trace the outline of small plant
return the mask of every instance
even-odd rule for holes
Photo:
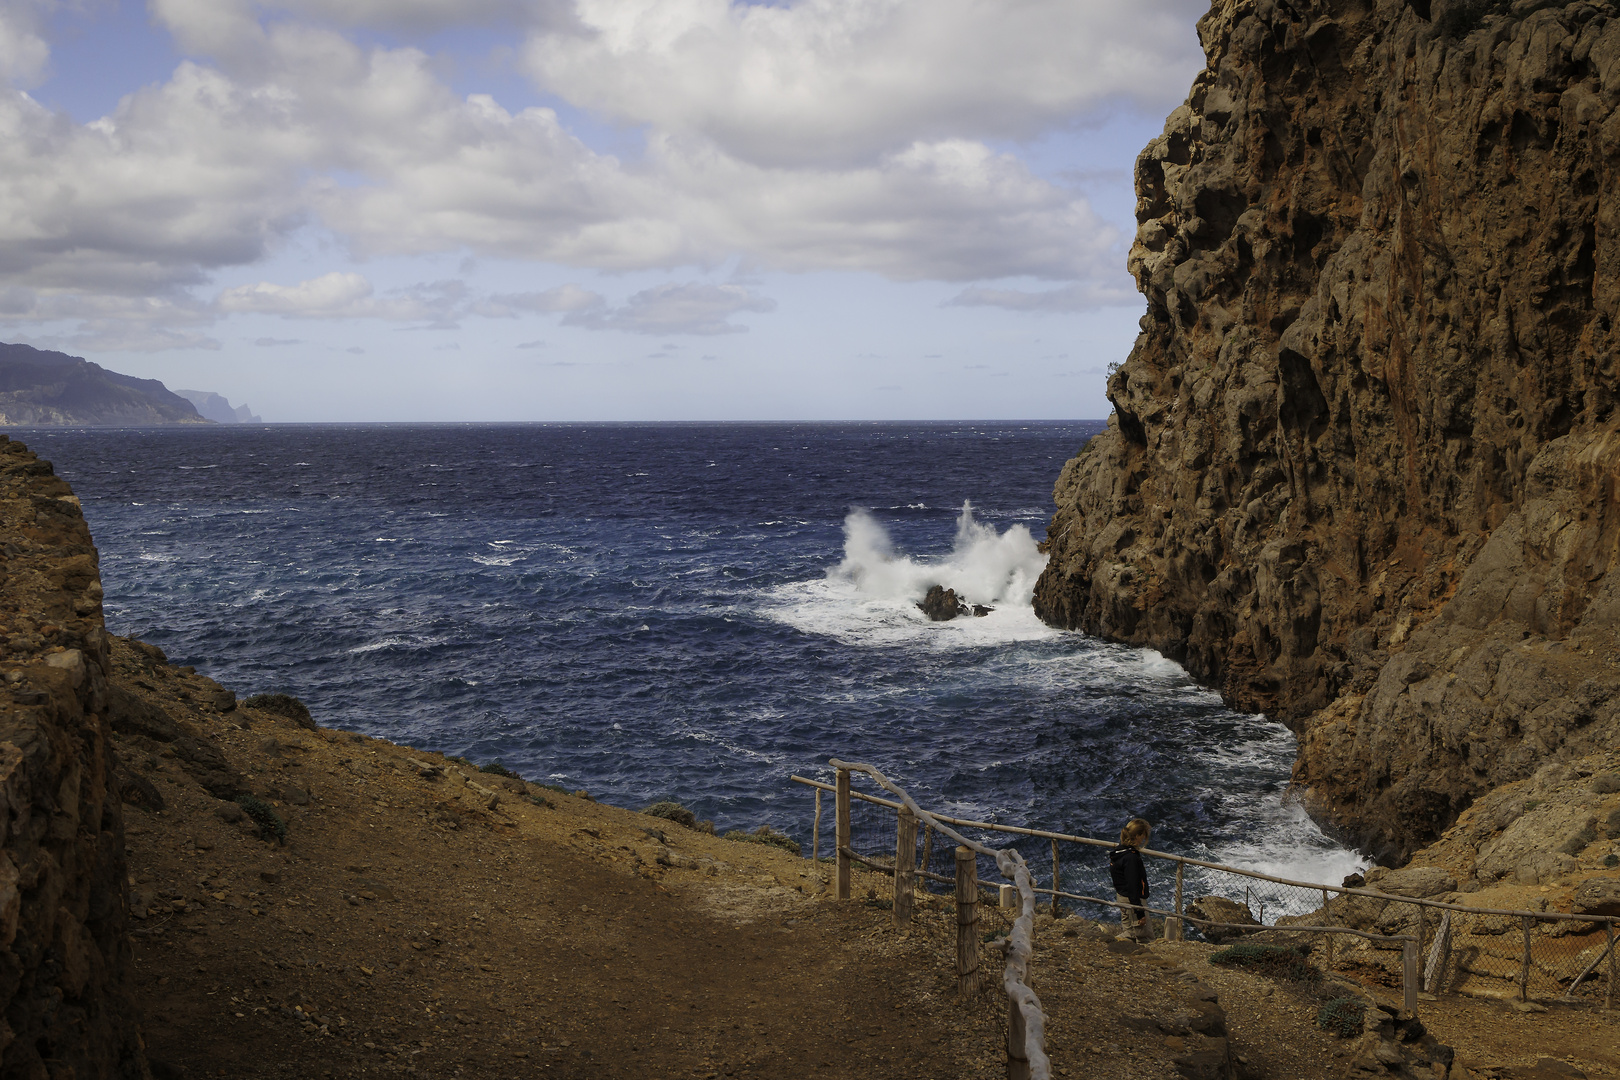
[[[1362,1033],[1365,1014],[1365,1004],[1361,999],[1350,997],[1337,997],[1325,1003],[1319,1011],[1316,1021],[1318,1028],[1337,1035],[1342,1038],[1352,1038]]]
[[[1597,839],[1597,834],[1592,828],[1586,827],[1570,837],[1565,842],[1559,849],[1563,854],[1576,855]]]
[[[267,712],[292,720],[297,726],[310,730],[316,730],[316,725],[308,708],[303,702],[289,694],[276,692],[253,695],[241,702],[242,706]]]
[[[1250,943],[1239,943],[1213,953],[1209,957],[1210,963],[1244,967],[1275,978],[1299,982],[1313,982],[1321,978],[1321,971],[1308,963],[1308,951],[1291,947]]]
[[[507,768],[500,761],[493,761],[479,767],[480,772],[491,774],[507,778],[522,780],[522,776]]]
[[[1533,798],[1525,800],[1524,807],[1524,811],[1529,812],[1539,808],[1542,804],[1542,800]]]
[[[758,843],[778,847],[796,856],[802,856],[802,847],[800,843],[767,825],[762,825],[751,833],[740,830],[732,830],[724,834],[723,839],[742,842]]]
[[[537,806],[550,809],[555,809],[555,804],[545,797],[532,795],[526,796],[531,803]]]
[[[1612,852],[1604,857],[1602,864],[1606,868],[1614,868],[1620,865],[1620,856]]]
[[[699,827],[694,813],[678,803],[666,800],[655,803],[645,808],[642,812],[646,815],[671,821],[696,831]]]
[[[267,802],[251,794],[245,794],[237,797],[235,801],[242,809],[258,826],[261,839],[267,839],[272,836],[280,843],[285,843],[287,838],[287,827],[285,822]]]

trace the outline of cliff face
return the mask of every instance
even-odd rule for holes
[[[1139,229],[1128,263],[1149,305],[1135,349],[1108,383],[1115,418],[1062,472],[1036,608],[1050,622],[1161,649],[1240,706],[1285,718],[1301,737],[1296,781],[1312,807],[1383,858],[1398,859],[1437,834],[1482,791],[1529,775],[1542,760],[1612,744],[1620,733],[1620,573],[1620,417],[1615,417],[1620,251],[1620,18],[1613,4],[1418,0],[1220,0],[1199,26],[1209,65],[1136,166]]]
[[[189,401],[170,391],[159,380],[141,379],[108,370],[86,360],[58,352],[38,350],[26,345],[0,343],[0,426],[143,426],[207,422]]]
[[[0,757],[0,1064],[3,1077],[148,1077],[133,1007],[131,951],[127,931],[125,850],[119,785],[109,734],[110,639],[102,626],[97,559],[87,527],[69,488],[20,444],[0,436]]]

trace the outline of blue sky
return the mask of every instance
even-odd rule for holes
[[[1103,369],[1127,355],[1143,307],[1122,267],[1133,228],[1132,160],[1183,96],[1201,61],[1192,24],[1205,6],[1190,0],[788,0],[768,5],[682,0],[0,0],[0,339],[65,350],[172,386],[216,391],[272,420],[821,419],[1103,417]]]

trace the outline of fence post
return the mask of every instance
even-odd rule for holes
[[[814,814],[812,847],[813,851],[813,863],[819,867],[819,845],[820,823],[822,808],[822,791],[819,787],[814,792]]]
[[[1053,888],[1051,913],[1054,919],[1062,917],[1058,893],[1060,889],[1060,873],[1058,841],[1052,838],[1051,845],[1053,872],[1052,876]]]
[[[959,995],[963,1001],[969,1001],[976,997],[979,989],[978,969],[979,963],[979,946],[977,926],[978,885],[976,871],[976,852],[959,845],[955,850],[955,895],[957,926],[957,970]]]
[[[1006,1073],[1008,1080],[1031,1080],[1031,1070],[1027,1055],[1027,1035],[1023,1013],[1017,1002],[1009,997],[1008,1006],[1007,1050],[1007,1068]]]
[[[933,828],[930,824],[925,826],[921,860],[921,869],[925,872],[929,871],[931,860],[931,850],[933,839]],[[920,887],[926,892],[933,892],[928,878],[922,878]]]
[[[1605,1003],[1605,1008],[1612,1010],[1614,1006],[1614,999],[1616,968],[1615,945],[1615,933],[1614,924],[1612,920],[1606,924],[1608,951],[1608,979]]]
[[[1181,917],[1184,910],[1184,871],[1185,863],[1179,860],[1176,862],[1175,879],[1174,909],[1177,917],[1167,920],[1165,935],[1167,941],[1184,941],[1184,924]]]
[[[1527,988],[1531,962],[1531,950],[1534,921],[1531,916],[1521,916],[1523,925],[1523,956],[1519,981],[1520,997],[1521,1002],[1527,1000]]]
[[[897,816],[897,838],[893,888],[893,923],[898,928],[908,927],[912,921],[916,851],[916,817],[908,807],[902,805]]]
[[[1424,982],[1424,988],[1431,993],[1439,993],[1444,985],[1446,968],[1449,960],[1452,930],[1450,912],[1446,912],[1441,920],[1428,956]]]
[[[1416,937],[1408,936],[1403,942],[1403,1008],[1410,1013],[1416,1013],[1418,998],[1418,943]]]
[[[835,821],[835,834],[836,898],[844,901],[850,899],[851,867],[849,853],[851,841],[850,804],[850,770],[843,768],[836,770]]]

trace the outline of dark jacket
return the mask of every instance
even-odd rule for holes
[[[1111,878],[1117,894],[1134,901],[1144,900],[1149,893],[1142,856],[1136,847],[1122,844],[1112,850],[1109,857]]]

